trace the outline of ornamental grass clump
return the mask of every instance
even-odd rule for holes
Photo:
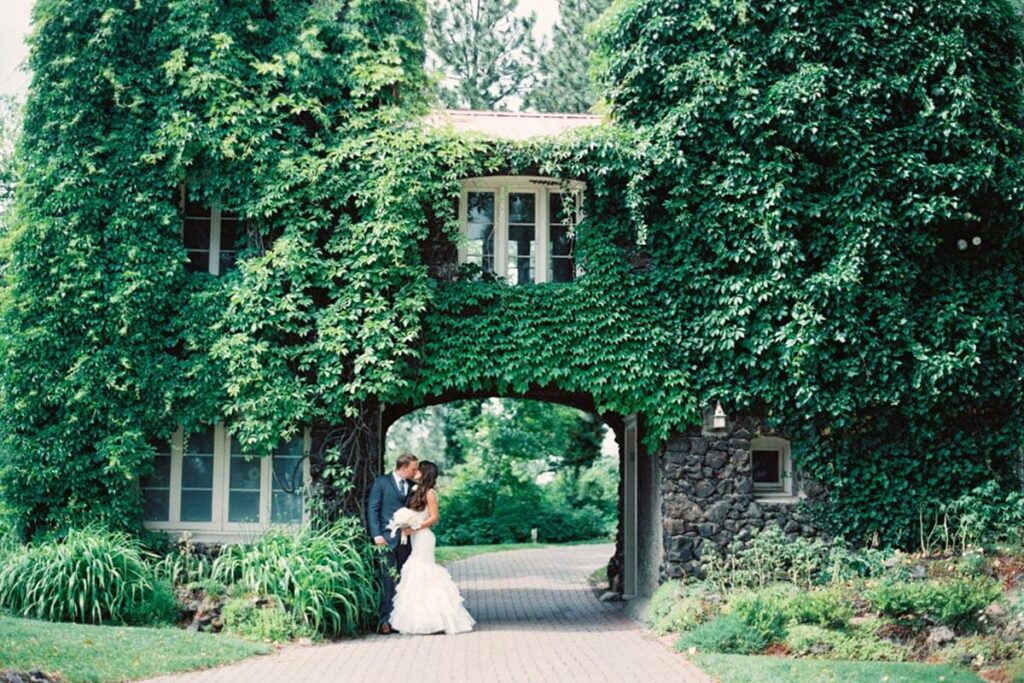
[[[345,518],[327,528],[316,530],[306,528],[294,535],[272,530],[250,545],[229,545],[213,564],[212,578],[257,596],[269,596],[281,604],[297,623],[320,635],[353,635],[370,626],[378,608],[377,563],[375,549],[367,541],[361,524],[355,518]]]
[[[171,622],[178,615],[171,586],[156,577],[146,561],[147,555],[135,539],[122,532],[109,531],[98,527],[71,530],[63,540],[46,542],[17,549],[0,562],[0,606],[20,616],[62,622],[97,624],[151,624]]]

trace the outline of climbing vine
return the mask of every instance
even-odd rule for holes
[[[425,123],[430,93],[422,67],[423,6],[413,0],[268,0],[256,3],[46,0],[35,8],[31,86],[21,153],[24,172],[4,249],[1,492],[25,533],[101,518],[132,527],[141,519],[137,478],[152,465],[152,439],[222,419],[256,452],[308,425],[362,424],[383,406],[464,393],[522,394],[537,387],[590,395],[599,411],[643,414],[651,448],[674,431],[696,425],[708,400],[720,400],[730,413],[754,413],[793,438],[797,464],[829,486],[831,527],[861,541],[877,530],[889,541],[901,541],[917,500],[948,497],[986,477],[1009,481],[1021,426],[1020,365],[1024,325],[1021,181],[1021,48],[1018,20],[1002,0],[720,3],[619,1],[599,26],[600,69],[610,122],[555,139],[500,143]],[[455,208],[463,177],[522,173],[585,182],[585,218],[577,227],[577,281],[513,287],[465,269],[438,276],[436,254],[452,254],[459,239]],[[181,186],[191,200],[237,212],[248,226],[237,268],[220,277],[187,271],[181,232]],[[334,454],[322,471],[367,468]]]

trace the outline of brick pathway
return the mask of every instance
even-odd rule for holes
[[[247,683],[266,681],[278,683],[409,683],[540,682],[635,682],[711,683],[709,678],[679,655],[673,653],[623,613],[621,603],[598,603],[585,578],[611,556],[611,545],[585,545],[514,551],[482,555],[447,565],[466,600],[467,608],[478,621],[475,632],[453,636],[373,636],[330,644],[286,647],[274,654],[211,670],[155,679],[151,683]]]

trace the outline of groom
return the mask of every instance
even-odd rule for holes
[[[406,504],[418,466],[417,458],[410,453],[399,455],[393,472],[377,477],[371,489],[368,508],[368,525],[375,544],[379,546],[386,546],[384,573],[383,579],[384,593],[380,609],[378,632],[382,634],[393,633],[389,621],[395,594],[395,586],[392,570],[399,572],[411,553],[411,544],[400,545],[401,535],[397,533],[393,536],[386,530],[386,526],[396,511]]]

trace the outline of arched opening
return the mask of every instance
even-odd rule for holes
[[[658,584],[663,554],[660,469],[655,458],[646,457],[642,444],[642,421],[635,416],[598,412],[592,398],[586,394],[534,389],[521,394],[463,393],[433,397],[416,404],[386,406],[382,413],[380,471],[388,471],[399,451],[410,450],[420,458],[440,460],[448,495],[439,536],[443,543],[524,542],[536,537],[540,542],[599,541],[602,533],[614,546],[607,564],[609,588],[626,599],[650,597]],[[591,454],[557,452],[573,446],[565,432],[555,434],[560,419],[571,425],[580,430],[588,422],[602,433]],[[455,497],[472,488],[474,479],[489,482],[472,493],[493,506],[480,514],[501,516],[502,522],[474,525],[471,505],[459,507]],[[503,484],[517,481],[532,504],[533,522],[521,510],[494,510],[494,505],[506,505],[498,492]],[[500,439],[490,435],[467,435],[464,430],[483,421],[500,431]],[[508,442],[519,433],[527,444],[515,453],[515,445]],[[573,525],[584,532],[576,534],[558,526]],[[520,418],[534,421],[532,425],[514,424]],[[477,529],[452,529],[453,524]],[[531,458],[530,448],[537,449],[537,458]],[[458,453],[468,445],[473,453]]]

